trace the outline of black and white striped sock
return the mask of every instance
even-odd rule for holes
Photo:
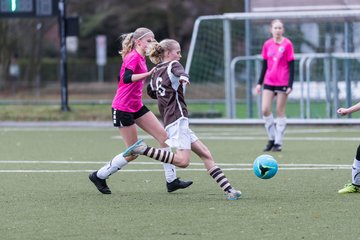
[[[218,166],[215,166],[209,170],[208,171],[208,172],[210,175],[218,184],[220,186],[224,192],[229,192],[232,188],[231,184],[230,183],[222,171]]]
[[[175,154],[170,151],[166,151],[162,149],[159,149],[151,147],[147,147],[143,154],[144,155],[145,155],[156,160],[166,163],[170,163],[170,165],[173,161],[174,157]]]

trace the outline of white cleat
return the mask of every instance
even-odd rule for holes
[[[241,194],[241,191],[233,189],[232,188],[228,194],[227,192],[227,199],[230,200],[238,200],[241,196],[242,192]]]
[[[145,150],[146,150],[148,146],[142,141],[144,141],[143,139],[139,139],[138,141],[126,149],[123,154],[123,157],[126,157],[132,155],[139,155],[143,154]]]

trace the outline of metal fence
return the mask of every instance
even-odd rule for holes
[[[348,106],[352,105],[354,100],[360,99],[360,62],[360,53],[337,53],[331,54],[317,53],[311,54],[295,54],[295,62],[296,66],[295,79],[293,91],[289,96],[289,101],[298,103],[299,107],[299,111],[296,117],[304,119],[317,118],[311,114],[311,102],[324,102],[326,118],[337,118],[336,110],[342,101],[344,106]],[[262,58],[259,54],[247,57],[241,56],[233,58],[230,65],[231,73],[231,81],[234,88],[232,88],[234,96],[233,103],[238,104],[241,100],[241,96],[236,96],[237,88],[249,89],[253,88],[259,76]],[[244,98],[248,109],[253,109],[253,105],[257,105],[257,116],[260,118],[261,100],[252,93]],[[246,70],[246,66],[255,69],[251,82],[244,80]],[[252,113],[248,113],[246,117],[250,117]]]
[[[319,118],[319,114],[313,112],[313,104],[322,102],[324,107],[323,111],[326,118],[337,118],[336,109],[341,104],[348,106],[360,98],[355,94],[360,70],[359,62],[360,42],[360,10],[349,10],[347,11],[311,11],[264,13],[234,13],[212,16],[204,16],[197,19],[194,26],[193,34],[186,65],[186,70],[190,75],[193,85],[200,90],[196,92],[212,92],[213,99],[201,99],[208,102],[223,101],[226,105],[226,118],[237,119],[237,109],[239,104],[246,104],[246,118],[255,118],[259,117],[260,102],[252,92],[260,71],[261,58],[259,56],[263,42],[270,37],[268,29],[271,20],[280,18],[285,24],[286,36],[293,41],[296,54],[295,68],[296,74],[294,85],[294,91],[289,97],[289,102],[298,103],[298,114],[291,117],[304,119]],[[198,99],[195,94],[190,90],[189,100]]]

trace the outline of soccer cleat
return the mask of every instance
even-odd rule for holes
[[[269,140],[267,145],[266,146],[263,150],[264,152],[272,150],[273,146],[274,146],[274,142],[276,141],[273,140]]]
[[[339,194],[350,193],[355,193],[359,192],[360,194],[360,187],[354,185],[350,183],[347,184],[343,187],[345,188],[343,188],[338,191]]]
[[[241,196],[241,191],[233,189],[229,189],[231,190],[227,193],[227,200],[238,200]]]
[[[183,189],[188,187],[194,183],[191,181],[183,181],[178,178],[175,179],[175,180],[170,183],[167,182],[167,191],[170,192],[168,193],[173,192],[179,189]]]
[[[89,178],[94,184],[99,191],[104,194],[111,194],[111,191],[107,185],[105,179],[101,179],[97,177],[97,170],[89,175]]]
[[[144,141],[143,139],[139,139],[138,141],[126,149],[123,154],[123,157],[126,157],[132,155],[136,155],[143,154],[147,147],[147,145],[142,141]]]
[[[282,150],[282,148],[280,144],[274,144],[273,148],[272,149],[273,152],[281,152]]]

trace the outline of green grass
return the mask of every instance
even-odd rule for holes
[[[0,121],[82,121],[111,121],[111,106],[107,105],[95,105],[78,104],[74,105],[70,105],[70,111],[61,111],[60,105],[0,105]]]
[[[66,112],[60,110],[60,105],[0,105],[0,121],[107,121],[111,121],[111,104],[70,104],[70,111]],[[226,118],[226,105],[219,103],[210,104],[206,103],[190,103],[188,106],[189,113],[196,117],[202,116],[205,117],[212,117],[208,114],[217,113]],[[311,104],[311,118],[326,118],[326,107],[324,103],[317,103],[315,102]],[[300,107],[299,103],[288,102],[286,112],[288,118],[300,118]],[[236,107],[236,117],[240,119],[248,118],[247,113],[247,105],[239,103]],[[158,109],[155,103],[145,104],[150,110],[156,114],[158,114]],[[253,117],[258,118],[256,103],[253,108]],[[352,115],[353,118],[360,118],[360,111]]]
[[[114,128],[0,128],[0,172],[1,178],[0,213],[0,239],[77,239],[152,239],[156,240],[191,239],[358,239],[358,232],[354,226],[360,199],[360,194],[339,195],[337,191],[350,180],[351,174],[350,168],[359,140],[358,128],[352,127],[304,128],[288,126],[283,153],[271,153],[280,163],[279,173],[271,180],[263,180],[256,178],[251,170],[252,162],[261,152],[266,140],[263,127],[193,127],[193,129],[208,147],[232,184],[243,192],[243,198],[237,201],[227,201],[219,188],[203,169],[197,156],[193,156],[189,170],[178,170],[178,175],[184,179],[190,179],[195,182],[189,189],[178,191],[170,194],[166,192],[162,167],[158,164],[149,165],[131,164],[109,178],[108,183],[113,193],[109,195],[101,195],[87,179],[88,172],[99,168],[125,147]],[[298,170],[283,164],[321,164],[344,165],[346,169],[331,168]],[[141,156],[136,162],[154,163],[154,161]],[[146,142],[151,145],[157,144],[147,137]],[[134,170],[154,170],[147,172],[138,172]],[[220,164],[248,164],[246,165],[222,165]],[[147,136],[140,132],[141,137]],[[70,170],[79,172],[64,172]]]

